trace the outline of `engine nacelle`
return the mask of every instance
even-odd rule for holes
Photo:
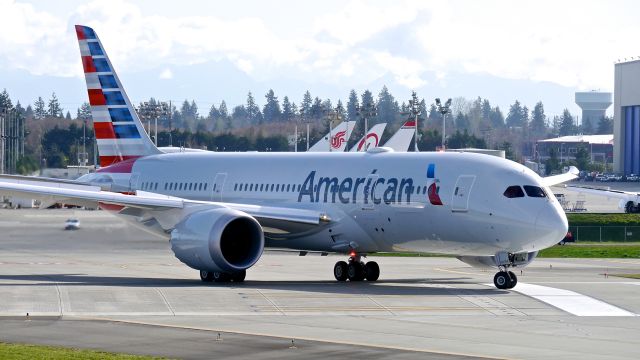
[[[483,268],[494,268],[499,265],[497,260],[495,256],[457,256],[456,258],[465,263],[474,267]],[[538,254],[538,251],[534,251],[534,252],[514,254],[510,256],[511,265],[519,267],[525,267],[535,259]]]
[[[264,236],[262,228],[255,218],[243,212],[224,208],[204,210],[187,215],[172,231],[170,240],[174,254],[177,258],[188,266],[198,270],[204,270],[214,272],[225,272],[230,273],[247,269],[256,263],[262,254],[264,247]]]

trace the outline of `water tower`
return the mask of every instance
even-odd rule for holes
[[[608,92],[591,91],[589,92],[575,92],[575,102],[582,110],[582,124],[584,124],[587,119],[595,130],[600,120],[603,116],[604,117],[608,108],[612,103],[612,93]]]

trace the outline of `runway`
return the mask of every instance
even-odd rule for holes
[[[129,227],[103,211],[43,210],[0,210],[0,340],[59,344],[185,358],[208,358],[217,349],[226,357],[280,358],[289,356],[319,358],[328,356],[384,358],[459,358],[474,357],[520,359],[548,357],[567,359],[626,359],[636,357],[640,336],[640,282],[611,275],[623,273],[640,273],[640,259],[587,260],[538,259],[518,275],[520,283],[513,291],[496,290],[491,284],[494,272],[477,270],[451,258],[375,257],[381,267],[381,279],[375,283],[337,283],[332,277],[332,265],[343,257],[299,256],[269,252],[248,272],[245,284],[202,284],[197,273],[174,258],[168,243]],[[62,231],[65,218],[80,218],[81,231]],[[224,339],[224,351],[215,340],[219,332]],[[289,349],[292,338],[298,347]]]

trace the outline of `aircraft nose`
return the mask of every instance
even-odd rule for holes
[[[541,209],[537,216],[535,224],[539,235],[538,244],[540,248],[544,248],[549,247],[557,243],[566,236],[568,229],[568,222],[565,214],[559,206],[548,206]]]

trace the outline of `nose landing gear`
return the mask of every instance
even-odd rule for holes
[[[348,279],[351,281],[361,281],[365,280],[371,281],[375,281],[379,278],[380,270],[378,265],[375,261],[365,262],[361,260],[361,256],[356,254],[352,254],[348,261],[348,263],[344,261],[338,261],[334,267],[334,277],[339,281],[345,281]]]
[[[511,271],[507,271],[506,267],[501,267],[501,271],[495,274],[494,279],[494,285],[499,289],[511,289],[515,287],[518,281],[516,275]]]

